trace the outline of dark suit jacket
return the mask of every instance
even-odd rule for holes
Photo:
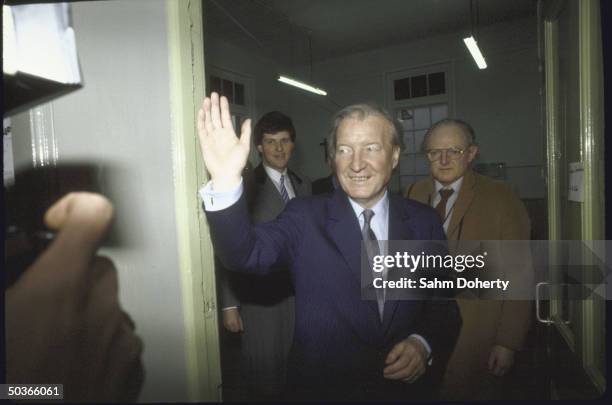
[[[424,337],[431,346],[435,367],[443,370],[458,333],[460,318],[454,301],[386,301],[382,323],[379,317],[376,302],[361,299],[360,269],[361,233],[358,221],[345,193],[339,189],[332,194],[293,199],[276,220],[252,227],[244,197],[226,210],[207,213],[215,250],[228,269],[267,274],[274,264],[283,263],[289,266],[294,281],[296,313],[294,343],[290,357],[289,380],[293,383],[295,391],[303,394],[302,399],[407,399],[407,391],[427,393],[433,393],[432,381],[423,376],[413,385],[383,379],[382,372],[386,356],[395,344],[415,333]],[[435,211],[426,205],[390,194],[389,209],[389,240],[444,240],[443,229]],[[439,381],[440,375],[433,371],[427,375]]]
[[[312,182],[312,194],[315,195],[334,192],[333,191],[336,186],[334,184],[336,181],[333,174],[326,177],[320,178]]]

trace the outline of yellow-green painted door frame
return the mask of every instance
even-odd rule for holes
[[[195,123],[196,115],[205,93],[204,53],[203,42],[202,0],[167,0],[168,36],[173,150],[174,165],[176,217],[184,319],[188,394],[190,401],[221,401],[221,376],[213,250],[206,221],[197,196],[197,189],[208,179],[200,156]]]
[[[545,2],[549,9],[556,10],[556,15],[545,17],[544,26],[546,107],[548,209],[549,221],[548,227],[550,240],[571,239],[590,241],[604,239],[604,196],[603,73],[599,0],[561,1],[552,0]],[[578,324],[568,325],[559,294],[553,292],[551,304],[551,318],[566,342],[582,360],[583,367],[600,392],[604,392],[606,384],[605,371],[601,361],[603,354],[601,340],[605,331],[602,321],[605,317],[605,300],[595,298],[581,300],[578,304]],[[560,77],[559,64],[560,46],[569,46],[559,41],[559,10],[566,7],[565,16],[569,16],[570,24],[577,33],[577,57],[568,77]],[[563,213],[565,195],[561,186],[567,186],[567,165],[576,158],[583,164],[584,193],[582,202],[572,204],[569,215]],[[577,82],[577,95],[572,90],[561,95],[561,81]],[[573,100],[560,106],[561,97],[578,97],[578,103]],[[558,274],[551,274],[551,280],[558,281]],[[568,150],[566,145],[576,145],[577,149]],[[568,122],[579,124],[568,126]],[[577,108],[567,108],[568,104]]]
[[[578,11],[579,36],[580,116],[581,139],[584,167],[584,200],[582,214],[582,239],[586,241],[601,240],[605,239],[604,229],[605,215],[604,197],[605,193],[604,184],[603,87],[603,65],[599,0],[581,0]],[[583,328],[582,333],[585,338],[582,346],[583,366],[602,394],[606,389],[605,370],[596,365],[604,353],[598,351],[595,342],[600,335],[605,333],[605,325],[600,320],[605,318],[605,302],[595,296],[585,300],[582,306]],[[591,280],[583,280],[586,284]]]

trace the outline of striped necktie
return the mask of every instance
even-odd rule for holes
[[[280,178],[280,193],[283,200],[285,204],[290,200],[290,198],[287,190],[285,186],[284,180],[285,178],[283,173]]]
[[[374,260],[374,256],[380,255],[380,250],[377,238],[370,225],[370,222],[375,213],[371,209],[366,209],[363,211],[364,223],[362,230],[362,238],[365,244],[368,257],[370,264],[372,264]],[[384,309],[384,290],[377,287],[376,293],[379,315],[382,321]],[[375,278],[378,275],[374,275]]]
[[[454,193],[454,189],[440,189],[439,194],[440,192],[441,198],[438,204],[436,205],[435,209],[443,222],[445,222],[446,218],[446,208],[448,200],[453,193]]]

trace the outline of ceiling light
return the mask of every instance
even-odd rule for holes
[[[278,81],[289,85],[294,86],[307,91],[320,95],[326,96],[327,92],[321,89],[293,79],[280,75]]]
[[[471,54],[479,69],[483,69],[487,68],[486,62],[478,46],[476,41],[473,36],[471,36],[463,39],[463,40]]]
[[[486,69],[487,65],[485,60],[478,46],[477,42],[475,38],[481,38],[478,34],[479,20],[479,9],[478,0],[470,0],[470,14],[471,34],[469,37],[463,38],[463,40],[479,69]]]

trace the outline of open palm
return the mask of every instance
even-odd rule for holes
[[[230,189],[239,183],[242,171],[245,165],[249,154],[251,129],[249,118],[242,125],[240,138],[237,138],[233,125],[227,99],[214,92],[204,99],[202,107],[198,112],[197,125],[199,140],[203,159],[210,174],[215,191],[222,191]]]

